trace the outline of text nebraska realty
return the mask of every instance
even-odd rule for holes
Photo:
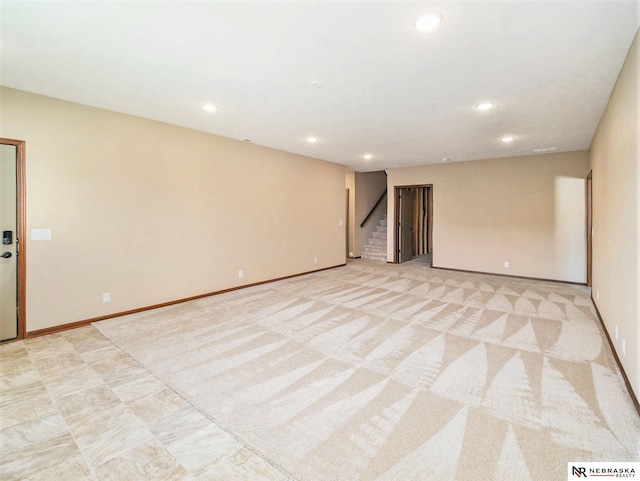
[[[588,476],[608,477],[625,478],[635,478],[636,474],[634,468],[588,468]],[[585,468],[574,468],[574,475],[581,476],[587,476]]]

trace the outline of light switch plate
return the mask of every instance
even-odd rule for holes
[[[31,229],[31,240],[51,240],[52,236],[52,232],[51,229]]]

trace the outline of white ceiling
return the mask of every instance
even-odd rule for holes
[[[444,156],[453,161],[527,155],[534,149],[552,147],[565,151],[587,149],[640,22],[639,1],[443,1],[439,2],[321,1],[205,1],[195,2],[173,1],[1,1],[1,85],[144,117],[347,165],[358,171],[440,162]],[[445,19],[436,31],[421,34],[412,26],[416,18],[429,11],[439,11]],[[474,106],[483,101],[495,102],[494,110],[479,113]],[[220,111],[210,114],[200,108],[206,101],[216,104]],[[504,134],[516,137],[510,145],[499,141]],[[308,135],[319,138],[314,145],[306,141]],[[372,160],[362,159],[365,152],[375,155]],[[319,88],[311,84],[315,80],[325,85]]]

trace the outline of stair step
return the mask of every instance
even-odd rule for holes
[[[386,253],[364,253],[360,256],[364,258],[375,259],[386,259]]]
[[[366,259],[378,261],[387,261],[387,214],[384,214],[384,217],[379,221],[367,242],[361,254],[361,257]]]
[[[365,249],[366,247],[377,248],[381,248],[386,249],[387,245],[383,240],[375,240],[371,241],[371,240],[365,245]]]

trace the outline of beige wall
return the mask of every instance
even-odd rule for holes
[[[26,141],[27,201],[27,229],[52,228],[52,241],[28,241],[27,278],[27,332],[237,286],[345,263],[345,195],[343,166],[156,122],[4,88],[0,92],[2,119],[0,136]],[[111,303],[102,303],[103,292],[111,292]],[[244,270],[244,278],[238,278],[238,270]]]
[[[424,184],[433,184],[434,211],[433,244],[433,266],[458,269],[586,283],[585,180],[588,173],[588,152],[571,152],[552,154],[421,166],[417,167],[390,169],[388,173],[389,193],[397,186]],[[389,224],[394,225],[395,208],[391,194],[388,201]],[[393,229],[388,230],[388,260],[393,261]],[[509,268],[504,267],[505,260],[511,264]]]
[[[590,150],[590,159],[593,176],[593,297],[607,327],[621,362],[637,396],[640,396],[640,159],[640,82],[640,41],[637,34],[595,135]],[[623,339],[626,347],[623,352]]]

